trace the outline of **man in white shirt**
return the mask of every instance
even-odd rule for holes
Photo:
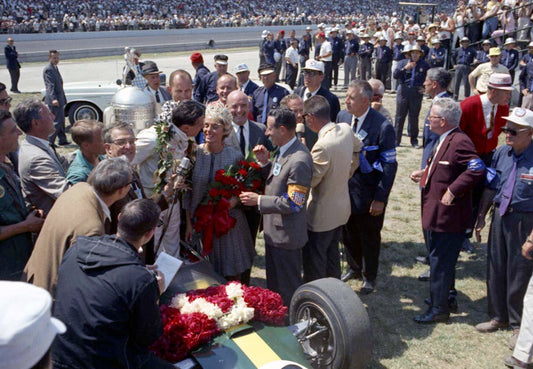
[[[318,40],[321,44],[320,52],[317,58],[320,62],[321,60],[324,64],[324,79],[322,82],[322,86],[329,90],[331,86],[332,70],[332,47],[330,42],[326,38],[324,33],[320,32],[318,35]]]
[[[286,50],[285,57],[287,64],[286,82],[292,90],[294,87],[296,82],[296,78],[298,74],[298,64],[299,60],[298,47],[298,39],[293,39],[290,43],[290,47]]]

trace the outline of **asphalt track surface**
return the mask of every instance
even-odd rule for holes
[[[274,32],[285,29],[287,37],[289,29],[295,29],[298,35],[302,34],[305,26],[277,26],[273,27],[249,27],[168,30],[126,31],[84,32],[47,34],[25,34],[11,35],[15,40],[17,48],[20,54],[25,53],[42,52],[54,49],[64,51],[68,50],[93,49],[128,46],[139,47],[146,45],[160,45],[190,43],[190,42],[207,44],[212,39],[216,42],[244,40],[243,41],[257,40],[258,45],[262,29],[268,29]]]

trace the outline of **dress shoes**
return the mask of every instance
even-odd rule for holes
[[[448,306],[451,313],[456,313],[458,310],[458,306],[457,299],[454,297],[450,297],[448,300]],[[424,301],[425,304],[431,306],[431,302],[430,298],[426,298]]]
[[[429,265],[429,262],[427,257],[423,256],[418,256],[415,258],[416,262],[417,262],[422,264]]]
[[[371,281],[364,281],[361,290],[360,288],[360,293],[364,295],[367,295],[373,292],[375,288],[375,282]]]
[[[447,313],[437,313],[430,311],[427,312],[421,315],[415,316],[413,319],[416,323],[421,324],[429,324],[441,322],[446,322],[449,318],[449,314]]]
[[[510,350],[514,350],[519,335],[520,329],[518,328],[514,328],[511,336],[509,340],[508,346]]]
[[[493,319],[489,321],[477,324],[475,327],[476,330],[481,333],[491,333],[501,329],[505,329],[509,326],[508,322],[500,322],[496,320]]]
[[[461,251],[463,251],[472,254],[476,251],[475,250],[469,238],[465,238],[465,239],[462,246]]]
[[[511,355],[506,355],[504,358],[504,365],[506,365],[506,366],[514,369],[523,368],[529,369],[533,368],[533,363],[528,364],[521,361],[515,358]]]
[[[361,274],[359,271],[359,273],[353,270],[354,269],[350,269],[340,277],[342,282],[346,282],[351,279],[359,279],[361,278]]]
[[[419,281],[429,281],[430,277],[430,270],[428,269],[427,271],[419,275],[418,278]]]

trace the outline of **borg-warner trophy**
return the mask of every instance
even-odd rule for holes
[[[136,133],[143,129],[152,125],[156,116],[156,105],[155,101],[151,95],[137,87],[132,86],[128,86],[121,82],[122,87],[113,97],[111,101],[111,105],[104,110],[104,122],[107,127],[115,122],[126,122],[131,124]],[[126,66],[124,69],[122,82],[126,80],[127,74],[133,72],[136,78],[140,75],[135,67],[133,49],[129,47],[125,47],[125,51],[124,58],[126,62]]]

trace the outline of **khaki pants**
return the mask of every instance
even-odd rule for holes
[[[531,363],[533,360],[533,274],[530,279],[524,299],[522,317],[520,331],[513,354],[514,357],[519,360],[526,363]]]

